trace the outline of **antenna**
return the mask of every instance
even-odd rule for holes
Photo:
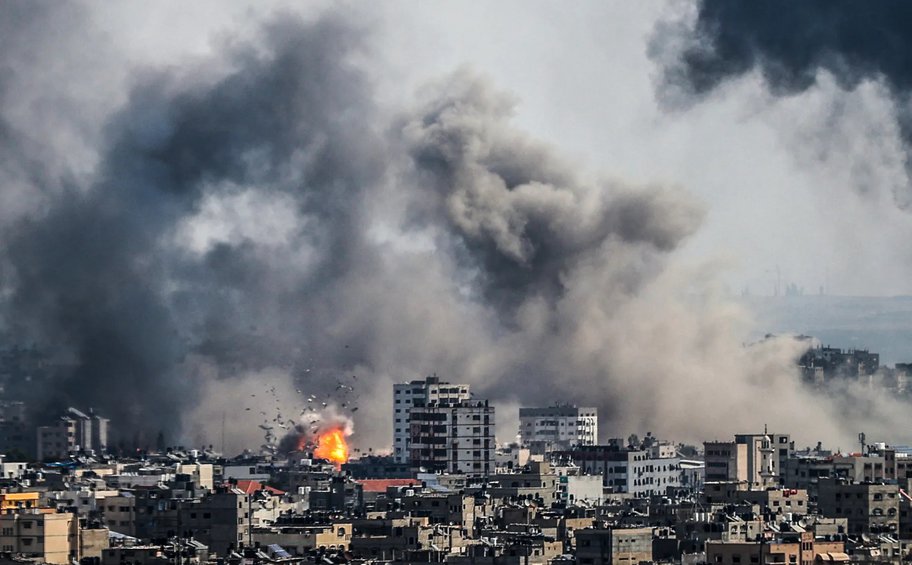
[[[866,443],[866,436],[864,432],[862,432],[858,434],[858,439],[861,445],[861,449],[862,457],[865,453]]]
[[[221,430],[221,451],[224,456],[225,453],[225,430],[226,416],[224,410],[222,415]]]

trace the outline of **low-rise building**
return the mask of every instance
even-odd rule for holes
[[[578,530],[574,532],[577,561],[580,565],[613,565],[626,564],[630,565],[652,561],[653,528],[620,528],[598,529],[593,528]]]
[[[843,517],[848,520],[848,534],[895,533],[899,530],[899,487],[895,484],[853,483],[842,479],[829,478],[819,480],[817,510],[826,517]]]
[[[64,565],[70,563],[71,559],[78,559],[79,537],[78,521],[72,513],[58,513],[44,509],[15,510],[0,515],[0,552],[18,554],[39,559],[47,563]]]

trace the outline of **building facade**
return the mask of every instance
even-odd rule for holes
[[[848,519],[848,534],[860,534],[883,533],[894,534],[899,531],[900,492],[898,484],[853,483],[843,479],[825,478],[819,480],[817,506],[819,513],[827,517]]]
[[[78,558],[78,525],[73,514],[48,512],[43,510],[31,509],[33,510],[21,510],[0,515],[0,552],[11,553],[37,558],[51,564],[68,564],[72,558]]]
[[[409,462],[413,468],[471,475],[486,475],[494,472],[495,460],[494,454],[495,448],[495,409],[486,401],[446,402],[412,406],[410,414]]]
[[[417,380],[407,383],[395,384],[393,392],[393,455],[397,463],[410,463],[411,415],[411,409],[415,406],[424,406],[429,404],[456,403],[470,400],[469,384],[454,384],[443,382],[436,376],[430,376],[423,380]]]
[[[597,409],[593,407],[580,407],[569,405],[556,405],[551,407],[537,408],[519,408],[520,428],[519,433],[522,446],[530,449],[532,453],[545,453],[557,450],[568,450],[578,445],[596,445],[598,441],[598,422]]]
[[[51,425],[37,427],[37,460],[61,459],[76,451],[103,451],[107,448],[109,420],[93,413],[86,414],[74,408],[70,407],[67,412]]]
[[[669,452],[661,444],[645,449],[635,449],[621,446],[615,442],[608,445],[588,446],[581,446],[569,452],[555,452],[555,457],[574,463],[585,474],[602,476],[603,484],[606,492],[625,493],[648,496],[652,495],[665,494],[669,488],[680,488],[682,484],[682,475],[681,460],[673,450]]]

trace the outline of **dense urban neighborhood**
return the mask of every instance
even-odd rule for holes
[[[402,0],[373,2],[353,0],[0,0],[0,565],[912,565],[912,0]]]
[[[393,449],[386,454],[367,452],[351,459],[344,430],[324,427],[291,429],[302,437],[290,443],[268,429],[262,450],[229,457],[208,446],[148,448],[129,453],[108,446],[111,422],[104,416],[73,407],[34,431],[34,455],[26,458],[19,443],[0,462],[0,560],[4,563],[160,564],[360,563],[539,564],[703,563],[714,564],[900,563],[912,560],[912,447],[891,446],[860,434],[857,448],[847,452],[797,446],[787,429],[727,430],[721,422],[718,435],[697,446],[675,443],[648,433],[600,441],[598,408],[565,404],[520,408],[517,442],[495,441],[495,404],[477,397],[468,385],[431,377],[395,385],[392,394]],[[851,353],[817,348],[800,360],[812,383],[878,370],[866,352]],[[24,433],[23,423],[5,402],[3,429]],[[7,445],[19,436],[5,434]]]

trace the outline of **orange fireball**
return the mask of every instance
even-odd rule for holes
[[[337,465],[348,462],[349,456],[349,449],[345,439],[344,432],[340,429],[333,429],[319,435],[316,441],[316,447],[314,450],[314,456],[318,458],[329,460]]]

